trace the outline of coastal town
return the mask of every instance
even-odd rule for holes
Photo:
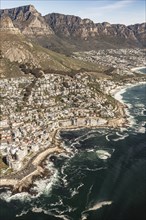
[[[29,158],[33,153],[46,148],[50,145],[51,141],[52,132],[59,127],[63,127],[91,125],[97,125],[104,124],[108,121],[104,118],[116,117],[116,112],[113,111],[115,107],[111,101],[105,108],[104,105],[107,100],[105,95],[101,96],[99,92],[95,90],[93,80],[89,81],[89,77],[84,74],[77,75],[73,81],[70,77],[65,77],[49,74],[44,77],[39,79],[31,89],[31,94],[27,94],[28,85],[32,84],[33,78],[28,78],[6,79],[1,81],[2,95],[2,106],[1,104],[2,118],[1,125],[2,131],[1,154],[6,157],[6,164],[14,170],[18,170],[22,168],[23,164],[25,163],[24,159],[27,160],[26,156]],[[97,85],[99,83],[97,79]],[[91,90],[91,85],[93,86]]]
[[[146,176],[144,171],[146,166],[146,36],[145,7],[145,0],[131,0],[65,1],[53,0],[38,1],[1,0],[0,19],[0,111],[1,115],[0,122],[0,220],[146,220]]]
[[[73,57],[81,60],[93,62],[105,67],[114,68],[116,69],[116,72],[119,76],[120,74],[123,75],[123,74],[127,75],[129,71],[129,75],[130,73],[132,68],[139,67],[143,67],[146,65],[146,61],[145,56],[146,51],[145,49],[136,48],[132,49],[110,49],[95,51],[75,52],[73,55]]]
[[[125,67],[121,58],[121,69],[123,68],[123,78],[117,80],[117,73],[115,76],[115,69],[117,72],[117,65],[119,65],[119,60],[117,60],[116,69],[114,65],[113,73],[109,68],[109,73],[100,75],[93,73],[82,71],[79,73],[73,75],[75,76],[48,73],[47,75],[43,73],[38,77],[29,74],[22,77],[14,78],[5,78],[0,81],[1,89],[1,145],[0,149],[1,163],[1,184],[4,185],[5,181],[5,177],[17,176],[22,178],[34,172],[38,174],[38,167],[40,167],[42,161],[49,153],[48,149],[55,149],[55,152],[64,152],[60,139],[58,131],[62,129],[73,129],[85,127],[116,127],[123,126],[128,122],[125,113],[125,105],[114,99],[112,95],[114,90],[132,82],[135,83],[146,81],[145,74],[141,74],[129,72],[125,75]],[[137,59],[137,63],[135,66],[139,65],[144,66],[144,61],[143,54],[141,51],[141,60]],[[26,171],[24,176],[21,176],[23,168],[29,166],[30,168]],[[88,52],[88,56],[86,58],[88,61],[88,57],[93,57],[93,52]],[[36,165],[35,160],[41,160]],[[42,156],[39,158],[40,152]],[[33,165],[30,166],[32,160]],[[104,60],[102,64],[104,66]]]

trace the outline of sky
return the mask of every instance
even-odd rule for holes
[[[146,11],[145,9],[146,5],[145,0],[73,0],[24,0],[0,0],[0,5],[1,9],[7,8],[11,8],[30,4],[34,5],[37,10],[43,15],[45,15],[52,12],[78,16],[82,18],[88,18],[92,20],[96,23],[103,22],[108,22],[112,24],[118,24],[116,23],[124,24],[128,25],[137,23],[141,23],[145,22],[146,18]]]

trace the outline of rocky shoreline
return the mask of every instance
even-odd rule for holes
[[[143,83],[139,83],[132,85],[128,84],[128,85],[120,87],[120,90],[116,88],[115,90],[111,91],[112,96],[116,99],[121,103],[119,106],[121,114],[122,117],[108,120],[105,124],[102,124],[98,126],[85,125],[83,126],[72,126],[59,128],[55,130],[52,136],[52,141],[51,146],[53,147],[50,147],[40,152],[32,158],[31,159],[25,167],[25,169],[28,172],[24,172],[24,168],[21,170],[11,175],[3,177],[0,178],[0,187],[8,187],[12,189],[13,193],[19,193],[17,192],[27,191],[37,177],[41,177],[45,176],[45,169],[42,164],[43,161],[50,155],[54,154],[58,155],[62,153],[67,153],[63,147],[61,147],[61,142],[59,139],[59,135],[60,131],[71,130],[75,130],[85,128],[115,128],[123,126],[128,126],[129,122],[128,122],[126,113],[125,108],[128,108],[127,107],[120,98],[117,98],[119,94],[122,94],[124,90],[130,87],[137,86],[135,85],[145,84],[146,82],[141,82]]]
[[[52,139],[53,147],[50,147],[41,152],[36,156],[30,160],[25,168],[26,171],[27,169],[26,176],[23,169],[19,171],[15,174],[11,174],[7,176],[3,177],[0,178],[0,187],[8,187],[12,189],[13,193],[19,193],[17,192],[27,191],[31,185],[32,185],[35,178],[38,177],[43,177],[45,174],[45,169],[42,164],[42,163],[48,156],[53,154],[58,155],[62,153],[67,153],[64,148],[60,146],[62,144],[61,143],[56,137],[58,136],[58,132],[68,130],[73,130],[85,128],[94,128],[117,127],[121,126],[121,124],[125,123],[125,119],[121,119],[111,119],[107,124],[99,126],[74,126],[66,128],[58,129],[53,133],[55,133],[53,138]],[[22,178],[19,177],[23,176]]]

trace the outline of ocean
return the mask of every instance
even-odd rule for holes
[[[62,155],[53,158],[53,162],[47,161],[46,165],[52,170],[52,175],[51,179],[47,178],[40,180],[36,180],[33,190],[37,193],[31,195],[25,192],[20,194],[12,195],[11,191],[7,189],[0,189],[0,219],[5,220],[12,220],[16,219],[21,220],[105,220],[146,220],[146,214],[145,210],[146,200],[146,131],[146,84],[133,87],[127,89],[122,95],[124,102],[129,106],[128,111],[130,123],[129,127],[117,129],[85,129],[70,131],[65,131],[60,134],[64,142],[64,146],[68,151],[70,155]]]
[[[146,74],[146,68],[141,68],[140,71],[141,72]]]

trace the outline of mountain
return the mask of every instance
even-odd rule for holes
[[[145,48],[146,46],[146,23],[143,23],[141,24],[130,25],[129,28],[130,29],[131,29],[139,42],[141,42],[141,43]]]
[[[1,31],[1,32],[6,31],[8,34],[8,32],[12,33],[19,34],[21,33],[19,29],[14,27],[13,23],[10,17],[6,15],[7,16],[3,16],[1,19],[0,25]]]
[[[138,47],[142,48],[146,46],[145,38],[146,30],[146,23],[131,25],[127,26],[122,24],[111,24],[107,22],[99,23],[95,23],[89,19],[82,19],[76,16],[53,13],[43,16],[31,5],[24,6],[10,9],[4,9],[0,10],[0,17],[8,16],[12,20],[14,27],[19,29],[21,32],[23,34],[44,47],[58,52],[62,52],[66,54],[70,54],[74,51],[96,50],[100,49],[117,48],[131,48]]]
[[[26,5],[28,6],[24,6],[16,8],[1,10],[0,12],[0,16],[2,17],[7,15],[8,16],[12,19],[13,23],[16,28],[19,28],[22,33],[29,36],[34,36],[49,35],[54,34],[52,30],[49,25],[45,22],[45,20],[37,10],[31,5]]]
[[[144,36],[146,33],[146,27],[145,23],[128,26],[121,24],[111,24],[107,22],[99,23],[97,23],[97,24],[92,21],[88,19],[81,19],[80,17],[60,14],[53,13],[45,16],[45,20],[50,26],[52,28],[56,35],[62,37],[60,38],[72,39],[75,44],[76,41],[76,45],[81,47],[82,45],[84,48],[85,42],[87,46],[86,50],[87,49],[109,48],[130,47],[142,47],[146,46],[146,44],[144,41]]]
[[[42,46],[37,44],[27,37],[28,32],[25,36],[22,30],[15,26],[11,18],[6,14],[1,17],[1,26],[0,37],[1,41],[0,56],[0,71],[1,77],[14,77],[20,76],[26,74],[48,73],[67,74],[73,74],[78,71],[82,69],[89,71],[97,72],[100,71],[100,67],[96,64],[86,62],[71,58],[59,53],[50,50],[42,47]]]

